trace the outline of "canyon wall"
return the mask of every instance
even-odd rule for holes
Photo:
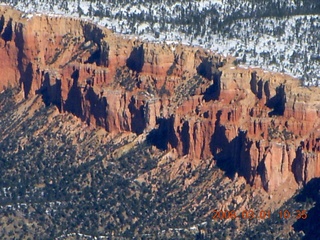
[[[201,48],[185,46],[180,44],[153,43],[143,42],[135,38],[124,38],[84,20],[42,15],[28,16],[7,7],[0,7],[0,14],[0,70],[0,91],[10,87],[19,87],[26,98],[40,93],[46,105],[54,104],[63,112],[71,112],[89,124],[105,128],[108,132],[115,133],[130,131],[139,134],[147,134],[147,141],[163,150],[176,149],[180,157],[187,155],[191,159],[214,159],[219,167],[232,177],[236,174],[244,177],[252,186],[261,187],[270,192],[288,183],[295,188],[320,175],[319,121],[320,93],[319,88],[305,88],[300,86],[298,80],[283,74],[267,72],[260,69],[234,66],[232,58],[226,58]]]

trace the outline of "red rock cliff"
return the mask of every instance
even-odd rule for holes
[[[233,66],[232,59],[226,59],[200,48],[194,48],[176,44],[169,45],[148,43],[135,39],[126,39],[88,22],[75,19],[40,15],[26,18],[20,13],[9,8],[0,7],[0,57],[0,91],[8,87],[20,87],[26,98],[35,94],[42,94],[45,104],[55,104],[62,111],[71,112],[89,124],[101,126],[110,132],[132,131],[138,134],[148,134],[148,140],[159,148],[164,150],[175,148],[180,156],[186,155],[192,159],[214,159],[221,168],[231,175],[237,173],[245,177],[250,184],[271,191],[291,181],[293,187],[320,176],[319,142],[320,138],[319,125],[320,90],[316,88],[304,88],[299,86],[298,80],[286,75],[267,72],[259,69],[247,69]]]

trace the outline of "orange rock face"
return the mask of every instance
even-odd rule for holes
[[[252,185],[271,191],[289,182],[295,183],[293,187],[304,184],[315,177],[320,177],[320,133],[319,128],[320,90],[316,88],[302,88],[297,80],[287,75],[266,72],[260,69],[244,68],[237,67],[232,64],[233,59],[227,59],[200,48],[194,48],[176,44],[162,44],[146,43],[136,39],[126,39],[88,22],[76,19],[40,15],[27,19],[18,12],[9,8],[0,7],[0,28],[1,32],[0,45],[0,91],[10,87],[20,87],[24,93],[25,98],[37,94],[42,94],[45,104],[55,104],[61,112],[69,111],[91,125],[104,127],[107,131],[115,133],[130,131],[139,134],[147,134],[147,140],[162,150],[175,149],[179,157],[185,156],[196,161],[203,159],[214,159],[219,166],[231,175],[237,173],[242,176]]]

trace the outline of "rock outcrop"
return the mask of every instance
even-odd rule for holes
[[[0,31],[1,35],[0,44],[0,91],[10,87],[20,87],[26,98],[36,94],[41,94],[45,103],[56,105],[61,112],[69,111],[91,125],[100,126],[113,133],[128,131],[138,134],[148,134],[147,139],[159,148],[165,150],[175,148],[179,157],[186,156],[191,159],[214,159],[220,167],[232,176],[236,173],[242,176],[252,185],[271,191],[289,182],[294,182],[296,187],[320,176],[320,133],[319,129],[320,89],[300,87],[298,80],[283,74],[266,72],[260,69],[247,68],[234,66],[232,58],[225,58],[203,49],[176,44],[159,44],[143,42],[138,39],[130,39],[115,35],[110,30],[96,26],[84,20],[42,15],[28,16],[6,7],[0,7]]]

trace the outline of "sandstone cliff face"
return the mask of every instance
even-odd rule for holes
[[[234,67],[231,60],[199,48],[193,48],[176,44],[171,45],[147,43],[134,39],[126,39],[116,35],[110,31],[81,20],[40,15],[25,19],[19,12],[1,6],[0,13],[0,57],[0,91],[9,87],[21,87],[26,98],[36,94],[41,94],[46,105],[55,104],[61,112],[69,111],[91,125],[101,126],[110,132],[117,133],[126,131],[138,134],[148,134],[147,139],[159,148],[165,150],[175,148],[179,157],[186,156],[191,159],[214,159],[221,168],[231,175],[237,173],[244,177],[250,184],[271,191],[288,182],[294,182],[298,185],[320,176],[319,142],[320,138],[319,125],[320,89],[300,87],[298,81],[286,75],[267,72],[258,69]]]

